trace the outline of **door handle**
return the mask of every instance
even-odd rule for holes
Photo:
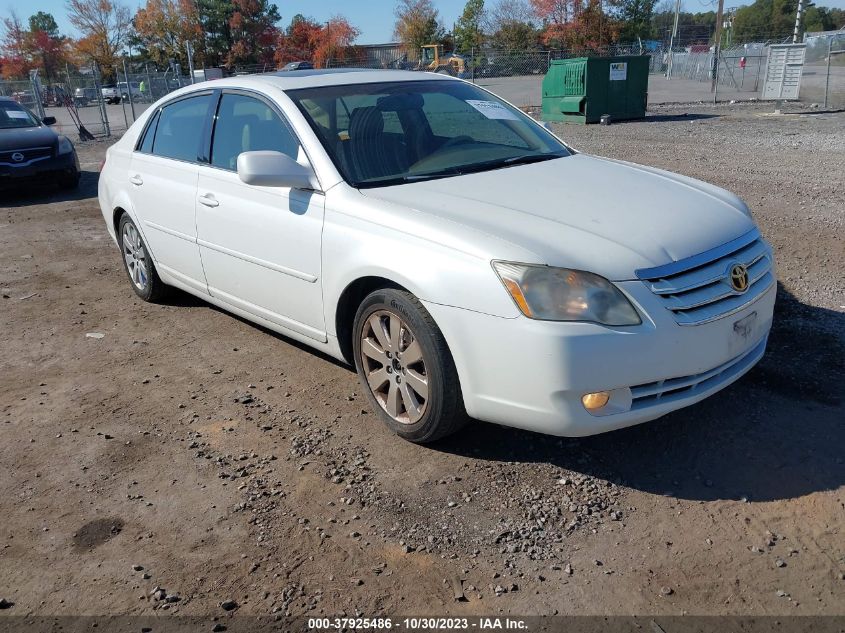
[[[138,174],[134,175],[129,178],[130,182],[134,185],[139,186],[143,184],[143,179]]]
[[[215,207],[219,206],[219,203],[212,194],[208,193],[198,197],[199,202],[205,206],[210,207]]]

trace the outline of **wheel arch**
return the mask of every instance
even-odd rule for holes
[[[350,364],[354,366],[353,347],[353,329],[356,312],[364,298],[376,290],[390,288],[413,293],[409,288],[386,277],[375,275],[366,275],[349,282],[339,296],[336,306],[334,323],[339,347],[344,359]]]

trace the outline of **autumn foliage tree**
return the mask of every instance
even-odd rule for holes
[[[316,67],[325,67],[329,59],[345,59],[348,51],[359,34],[358,29],[351,25],[345,17],[337,16],[322,24],[301,15],[296,15],[285,32],[280,35],[275,57],[276,63],[280,66],[291,61],[312,61]]]
[[[544,45],[550,48],[600,50],[608,45],[618,41],[622,26],[620,21],[605,11],[602,0],[590,0],[584,5],[581,0],[529,0],[536,14],[543,24],[540,39]]]
[[[13,10],[2,22],[3,33],[0,39],[0,73],[5,78],[22,78],[27,76],[31,69],[40,69],[43,78],[51,79],[57,76],[67,60],[67,39],[59,34],[57,24],[51,14],[40,11],[30,17],[27,29]]]
[[[439,21],[439,15],[431,0],[399,0],[395,10],[396,21],[395,26],[395,35],[399,40],[412,55],[417,55],[422,46],[439,42],[445,37],[445,31]]]
[[[117,0],[67,0],[68,21],[83,35],[74,44],[75,50],[81,61],[94,62],[99,65],[104,75],[109,76],[117,62],[118,56],[131,29],[131,17],[129,9]]]
[[[133,20],[136,38],[148,58],[160,66],[166,66],[171,58],[187,66],[187,53],[185,44],[190,41],[195,51],[194,62],[201,65],[204,61],[204,49],[202,45],[203,33],[195,3],[191,0],[147,0],[146,5],[138,10]]]

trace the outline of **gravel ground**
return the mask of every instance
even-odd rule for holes
[[[0,210],[0,325],[5,333],[0,368],[0,601],[0,616],[33,614],[344,615],[457,614],[845,614],[843,363],[845,356],[845,245],[843,241],[845,114],[768,115],[763,107],[661,108],[639,123],[555,129],[582,151],[668,168],[727,187],[744,197],[776,252],[781,287],[769,353],[749,375],[716,397],[646,425],[581,440],[552,438],[479,423],[434,446],[418,447],[396,439],[371,415],[352,371],[307,349],[180,293],[161,306],[136,300],[104,228],[96,200],[96,167],[106,147],[101,142],[79,146],[86,172],[79,193],[35,192],[4,198]]]

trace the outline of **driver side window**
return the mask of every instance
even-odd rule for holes
[[[287,125],[271,107],[260,99],[240,94],[223,94],[219,104],[214,128],[210,162],[213,166],[233,171],[237,168],[237,157],[242,152],[262,150],[274,150],[287,155],[296,160],[299,152],[299,142]]]

